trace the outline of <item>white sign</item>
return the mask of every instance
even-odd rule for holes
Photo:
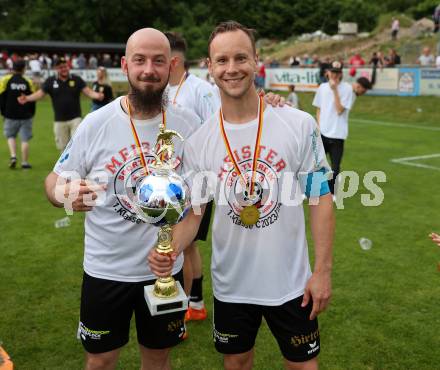
[[[89,82],[93,82],[97,80],[97,74],[95,69],[80,70],[78,69],[72,69],[70,73],[80,76],[84,81]],[[127,82],[127,78],[120,68],[108,68],[107,70],[109,78],[111,82]],[[41,73],[41,79],[44,80],[48,77],[56,74],[56,70],[43,70]],[[11,72],[8,70],[4,69],[0,71],[0,77]],[[26,76],[32,79],[32,74],[30,70],[26,70]]]

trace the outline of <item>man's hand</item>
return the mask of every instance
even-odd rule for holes
[[[314,272],[311,277],[307,283],[304,293],[303,300],[301,306],[305,308],[312,298],[313,304],[311,313],[309,318],[312,320],[316,318],[318,314],[324,311],[328,305],[331,297],[331,276],[330,272]]]
[[[23,94],[17,97],[17,99],[18,103],[22,105],[26,104],[28,102],[27,100],[27,96]]]
[[[429,234],[429,236],[433,242],[437,244],[440,248],[440,235],[436,233],[433,233]]]
[[[270,92],[264,95],[264,102],[269,105],[271,105],[274,107],[283,107],[286,103],[287,105],[285,98],[277,94],[275,94],[271,92]]]
[[[174,263],[177,258],[177,253],[173,252],[169,254],[163,254],[156,252],[156,248],[152,248],[148,256],[148,260],[151,270],[156,276],[161,277],[167,277],[172,274],[172,270]]]
[[[74,180],[70,182],[58,184],[55,187],[55,198],[60,202],[64,204],[69,203],[70,208],[74,211],[91,211],[96,204],[96,200],[99,196],[98,192],[106,191],[107,185],[98,184],[87,180],[80,179],[82,180]]]
[[[328,82],[329,82],[329,85],[332,90],[336,90],[338,85],[338,81],[335,79],[330,78]]]

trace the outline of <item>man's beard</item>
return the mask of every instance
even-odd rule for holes
[[[167,92],[165,91],[168,81],[164,85],[163,87],[159,87],[156,91],[153,87],[148,86],[144,89],[139,89],[130,81],[130,77],[128,75],[128,80],[130,88],[128,95],[130,102],[134,108],[137,113],[145,114],[149,114],[159,112],[166,109],[167,102],[168,100],[167,96]]]

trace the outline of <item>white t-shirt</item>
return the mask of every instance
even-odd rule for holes
[[[312,105],[320,109],[319,125],[321,134],[329,138],[340,139],[346,139],[348,135],[348,120],[349,112],[355,102],[356,96],[350,84],[342,81],[337,87],[339,94],[341,105],[345,108],[342,114],[339,115],[336,110],[335,103],[334,94],[328,83],[324,83],[320,85],[316,93]]]
[[[29,66],[32,72],[41,72],[41,65],[39,60],[37,59],[31,59],[29,62]]]
[[[121,107],[121,97],[96,111],[87,115],[78,128],[69,144],[54,167],[54,172],[64,177],[63,171],[77,171],[80,177],[107,183],[106,197],[103,204],[86,213],[85,228],[84,272],[94,277],[118,281],[133,282],[155,279],[148,265],[147,256],[151,248],[155,245],[159,228],[142,222],[131,209],[131,205],[120,196],[126,194],[124,188],[133,187],[139,177],[141,166],[139,156],[135,152],[135,143],[130,126],[128,117]],[[182,108],[170,106],[166,112],[166,127],[177,131],[186,139],[198,127],[196,114]],[[154,149],[159,124],[163,116],[159,115],[149,120],[134,120],[139,137],[143,147],[148,152]],[[183,143],[175,139],[175,157],[182,160]],[[183,259],[181,255],[174,265],[173,274],[182,268]],[[154,158],[151,156],[146,156],[147,162]]]
[[[436,63],[435,61],[436,67],[436,68],[440,68],[440,56],[439,54],[436,58]]]
[[[238,199],[243,196],[240,183],[229,161],[219,126],[218,111],[185,142],[183,172],[187,174],[194,171],[188,180],[192,187],[195,183],[195,174],[201,171],[209,171],[214,174],[217,187],[215,214],[213,223],[212,240],[213,247],[211,266],[214,296],[221,301],[275,306],[280,305],[303,294],[306,283],[311,275],[305,231],[304,212],[300,201],[296,205],[282,204],[282,183],[288,177],[293,180],[285,186],[286,196],[293,200],[299,172],[311,173],[321,168],[329,169],[315,120],[309,114],[290,107],[274,108],[268,105],[265,110],[260,148],[260,154],[257,164],[257,176],[259,200],[256,204],[260,211],[260,218],[256,225],[246,226],[240,222]],[[257,128],[257,119],[250,122],[241,124],[232,124],[225,122],[225,130],[232,149],[242,170],[246,172],[251,169]]]
[[[177,105],[191,110],[197,114],[200,119],[199,121],[200,125],[204,122],[219,108],[220,104],[219,98],[212,85],[190,73],[183,83],[177,95],[176,102]],[[171,86],[169,85],[167,89],[168,97],[169,102],[172,104],[176,95],[178,89],[178,85]]]
[[[434,64],[434,60],[435,60],[433,55],[431,54],[427,56],[423,54],[419,56],[418,60],[421,66],[431,66]]]

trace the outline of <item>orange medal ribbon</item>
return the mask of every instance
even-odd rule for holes
[[[183,84],[186,80],[189,74],[188,72],[185,72],[181,78],[181,80],[180,81],[172,103],[174,105],[176,104],[176,100],[181,88]]]
[[[142,148],[140,140],[131,115],[131,107],[129,103],[128,97],[126,97],[125,100],[126,105],[129,119],[132,132],[136,145],[137,150],[140,157],[140,160],[145,172],[146,176],[150,175],[149,174],[149,171],[146,162],[144,154]],[[166,114],[164,110],[161,110],[162,114],[162,123],[164,127],[165,129],[166,127]]]
[[[259,146],[261,140],[263,121],[263,113],[264,109],[263,102],[263,97],[259,95],[258,122],[258,126],[253,157],[252,166],[252,173],[250,182],[248,184],[234,156],[228,140],[224,126],[222,107],[219,113],[220,129],[227,152],[236,172],[240,177],[243,187],[249,189],[249,196],[252,198],[254,191],[257,163],[259,155]],[[242,222],[247,225],[253,225],[259,220],[259,212],[255,205],[249,205],[244,207],[240,215]]]

